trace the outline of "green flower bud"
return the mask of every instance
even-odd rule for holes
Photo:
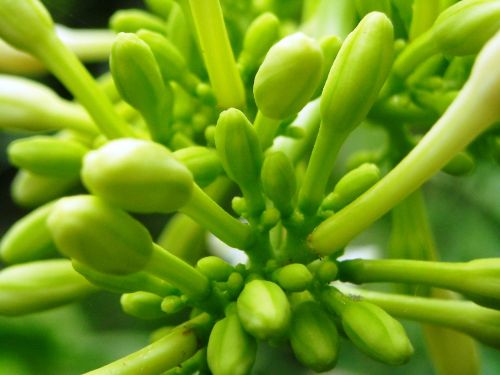
[[[245,375],[249,374],[255,361],[257,349],[257,341],[244,330],[239,320],[238,315],[233,313],[229,315],[215,324],[210,334],[207,350],[207,359],[209,368],[214,375]]]
[[[191,172],[196,183],[202,187],[206,186],[213,182],[222,172],[223,170],[221,162],[215,151],[206,147],[196,146],[190,146],[173,152],[172,156],[185,165]]]
[[[465,0],[459,2],[445,10],[439,15],[431,29],[432,37],[441,52],[456,56],[460,56],[474,54],[478,53],[483,46],[500,28],[500,3],[495,0]]]
[[[43,45],[43,40],[53,37],[54,33],[54,25],[51,17],[41,2],[37,0],[27,0],[23,1],[7,0],[0,0],[0,18],[2,21],[0,24],[0,38],[4,40],[16,48],[28,51],[33,53],[39,45]]]
[[[363,301],[347,303],[340,313],[343,327],[346,334],[356,347],[369,356],[374,359],[390,365],[400,365],[406,363],[413,353],[413,349],[402,325],[381,308],[368,302]]]
[[[37,136],[13,141],[9,146],[7,151],[10,162],[17,167],[25,169],[36,174],[58,177],[79,177],[82,160],[88,149],[77,142],[65,139],[59,139],[47,136]]]
[[[296,308],[293,309],[289,337],[293,352],[298,361],[305,366],[312,369],[317,372],[322,372],[330,370],[334,367],[337,361],[339,346],[339,335],[335,324],[328,314],[318,303],[312,301],[308,301],[299,304]]]
[[[109,24],[110,28],[117,33],[123,32],[134,33],[142,29],[146,29],[165,34],[166,32],[166,23],[161,18],[144,11],[137,9],[126,9],[124,10],[120,10],[115,12],[110,19]]]
[[[327,210],[331,209],[332,210],[337,211],[353,201],[359,196],[380,180],[380,172],[378,167],[374,164],[369,163],[365,163],[344,175],[335,186],[334,190],[323,200],[322,209]]]
[[[184,298],[178,296],[172,295],[170,296],[166,296],[162,301],[161,306],[161,310],[166,313],[170,315],[175,314],[183,310],[186,306],[186,302]]]
[[[302,291],[308,288],[313,280],[313,277],[311,273],[305,265],[298,263],[293,263],[295,264],[290,264],[276,270],[273,274],[273,279],[285,290],[289,292],[297,292]]]
[[[45,260],[11,266],[0,271],[0,315],[15,316],[37,312],[71,303],[82,298],[97,290],[72,268],[70,261],[65,259]]]
[[[215,137],[216,150],[228,176],[243,188],[254,184],[259,180],[263,154],[262,153],[258,138],[251,124],[242,112],[236,109],[232,108],[221,113],[217,122]]]
[[[78,196],[63,198],[56,203],[47,221],[49,229],[58,248],[62,253],[100,272],[115,274],[125,274],[140,271],[148,262],[153,251],[152,240],[147,230],[137,221],[123,211],[110,205],[95,196]]]
[[[246,284],[237,301],[237,309],[240,320],[245,330],[257,338],[263,340],[279,338],[285,334],[290,324],[291,312],[289,303],[286,295],[280,287],[273,282],[262,280],[253,280]]]
[[[273,152],[267,154],[264,160],[261,173],[262,186],[265,193],[282,214],[284,216],[289,216],[293,211],[293,206],[292,202],[296,192],[296,183],[295,172],[292,164],[288,157],[283,152]]]
[[[113,275],[100,272],[77,261],[72,260],[73,268],[90,282],[99,287],[115,293],[127,293],[141,291],[152,293],[162,297],[179,292],[178,290],[166,282],[154,276],[142,271],[124,275]]]
[[[320,47],[324,58],[324,62],[322,66],[322,71],[321,76],[320,83],[314,95],[315,98],[320,95],[322,91],[328,77],[330,70],[335,59],[340,49],[342,44],[342,40],[336,35],[326,36],[320,40]]]
[[[220,258],[215,256],[208,256],[200,259],[197,263],[197,269],[210,279],[221,282],[227,280],[229,276],[234,270],[232,266]]]
[[[120,303],[123,310],[127,314],[137,318],[149,320],[152,319],[157,319],[165,317],[165,313],[161,309],[161,305],[163,298],[155,294],[139,291],[138,292],[123,294],[120,299]]]
[[[168,124],[168,115],[172,113],[173,101],[173,95],[169,86],[165,86],[162,81],[162,76],[150,47],[136,35],[129,33],[120,33],[116,39],[111,50],[110,67],[116,86],[122,98],[140,112],[146,120],[153,139],[165,142],[169,139]]]
[[[243,48],[238,58],[238,62],[244,71],[250,71],[257,67],[262,61],[272,45],[278,41],[280,36],[280,21],[275,15],[269,12],[266,12],[254,19],[247,29],[243,41]]]
[[[343,137],[350,133],[365,117],[375,101],[382,86],[387,77],[392,64],[393,52],[393,28],[389,19],[383,13],[373,12],[363,18],[356,28],[351,32],[342,45],[331,69],[322,94],[321,105],[322,128],[328,129],[328,134],[337,137]]]
[[[163,213],[176,211],[189,201],[193,187],[193,177],[189,170],[182,164],[173,158],[169,150],[159,144],[147,141],[134,139],[120,139],[108,143],[99,149],[88,153],[84,159],[82,178],[85,185],[92,193],[101,197],[109,202],[129,211],[143,213]]]
[[[58,177],[44,176],[34,174],[24,170],[20,170],[13,180],[11,191],[12,198],[18,205],[30,208],[37,207],[67,194],[73,190],[79,185],[79,178]]]
[[[301,33],[297,33],[286,37],[277,43],[270,49],[256,75],[253,88],[255,100],[258,108],[265,116],[274,119],[285,119],[299,112],[311,98],[319,83],[323,60],[322,52],[314,40]]]
[[[448,174],[455,176],[459,176],[466,175],[474,169],[475,165],[475,161],[471,154],[465,151],[457,154],[442,168],[442,171]]]
[[[56,254],[57,252],[50,233],[46,223],[47,218],[53,208],[53,203],[49,203],[33,211],[16,222],[3,236],[0,242],[0,255],[3,261],[10,264],[15,263],[21,263],[46,258]]]

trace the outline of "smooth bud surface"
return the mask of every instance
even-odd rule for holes
[[[309,287],[313,280],[313,276],[309,270],[305,265],[298,263],[292,263],[294,264],[289,264],[277,270],[274,274],[274,278],[281,287],[285,290],[289,292],[295,292],[302,291]]]
[[[323,59],[321,50],[314,40],[301,33],[296,33],[282,39],[272,47],[267,54],[255,77],[253,92],[257,106],[264,115],[273,119],[285,119],[299,112],[308,102],[319,84]]]
[[[142,213],[166,213],[176,211],[189,201],[193,187],[193,176],[187,168],[173,157],[169,150],[159,144],[148,141],[133,139],[120,139],[108,143],[99,149],[88,153],[84,159],[82,171],[82,178],[85,185],[91,192],[128,211]]]
[[[63,254],[103,273],[118,274],[126,274],[140,271],[150,259],[153,250],[151,237],[148,232],[141,224],[126,213],[96,197],[83,195],[64,198],[60,199],[55,205],[48,219],[48,227],[58,248]]]
[[[157,319],[165,317],[165,313],[161,310],[161,305],[163,298],[155,294],[142,291],[138,291],[136,292],[123,294],[120,299],[120,303],[123,310],[127,314],[140,319],[150,320],[151,319]]]
[[[206,147],[198,146],[189,146],[176,151],[172,153],[172,156],[184,164],[191,172],[195,181],[199,186],[203,187],[208,185],[212,182],[223,172],[222,163],[214,150]]]

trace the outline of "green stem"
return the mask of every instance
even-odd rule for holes
[[[315,214],[323,199],[328,181],[330,175],[336,160],[338,152],[346,137],[340,134],[336,135],[332,135],[325,127],[320,126],[319,133],[316,140],[299,194],[299,207],[305,215],[311,216]]]
[[[222,12],[219,0],[189,0],[197,34],[208,73],[219,107],[223,109],[233,107],[241,109],[245,107],[245,94],[244,87],[233,54],[225,26]]]
[[[269,118],[265,116],[259,111],[258,112],[254,122],[254,127],[259,139],[262,149],[265,150],[271,146],[272,144],[281,121]]]
[[[440,6],[439,1],[433,0],[416,0],[413,5],[413,12],[411,24],[409,32],[409,40],[413,40],[422,34],[430,28],[434,22],[440,12]]]
[[[409,75],[415,71],[416,67],[433,55],[438,52],[437,48],[432,39],[432,34],[429,32],[425,32],[418,37],[401,52],[396,59],[393,66],[393,71],[399,79],[406,79]]]
[[[254,242],[254,234],[250,226],[242,223],[230,215],[215,202],[200,188],[196,185],[194,185],[191,201],[185,206],[178,210],[189,216],[213,233],[217,237],[230,246],[242,249],[248,248]]]
[[[116,138],[133,136],[132,130],[128,126],[116,113],[109,99],[102,91],[98,85],[78,59],[61,41],[54,36],[41,46],[37,51],[37,55],[45,64],[48,68],[68,89],[75,97],[87,110],[97,125],[108,138]]]
[[[176,287],[189,297],[197,300],[201,300],[208,296],[210,292],[210,285],[208,279],[197,270],[187,263],[164,249],[155,243],[153,246],[153,252],[150,260],[146,266],[145,270],[166,281]]]
[[[95,62],[106,61],[109,57],[112,45],[115,39],[116,35],[114,32],[104,29],[93,29],[75,30],[57,24],[56,29],[57,33],[65,45],[67,45],[78,57],[81,61],[90,62]]]
[[[456,154],[462,150],[476,137],[498,119],[495,107],[491,107],[493,87],[484,84],[479,77],[469,80],[459,95],[446,112],[413,150],[392,170],[381,180],[369,190],[343,209],[320,224],[310,236],[310,246],[317,252],[321,254],[329,254],[344,246],[353,238],[418,188],[442,168]]]

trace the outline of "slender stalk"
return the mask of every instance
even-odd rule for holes
[[[198,38],[207,70],[218,104],[220,108],[228,108],[233,107],[241,109],[245,107],[245,95],[243,83],[238,70],[228,37],[219,0],[189,0],[192,14]]]
[[[265,150],[270,147],[273,143],[273,141],[280,124],[280,120],[277,120],[269,118],[264,115],[259,111],[258,112],[254,122],[254,127],[257,134],[263,150]]]

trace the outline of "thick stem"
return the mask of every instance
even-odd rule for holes
[[[254,127],[259,139],[262,149],[265,150],[270,147],[273,143],[273,141],[280,124],[280,120],[277,120],[269,118],[264,115],[259,111],[258,112],[254,122]]]

